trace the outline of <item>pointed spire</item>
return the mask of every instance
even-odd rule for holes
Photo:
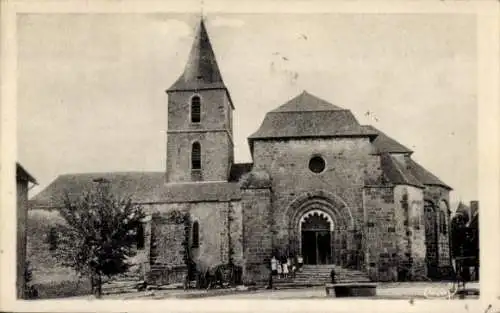
[[[203,16],[202,16],[198,27],[185,69],[181,77],[166,91],[214,89],[225,88],[215,56],[205,25]]]

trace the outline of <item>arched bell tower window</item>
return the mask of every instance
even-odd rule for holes
[[[192,144],[191,157],[191,166],[192,170],[200,170],[201,168],[201,146],[199,142],[195,142]]]
[[[199,96],[193,96],[191,99],[191,122],[194,123],[200,123],[201,119],[201,100]]]

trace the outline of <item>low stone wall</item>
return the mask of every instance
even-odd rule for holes
[[[187,272],[187,267],[183,266],[175,267],[171,267],[159,265],[155,265],[151,267],[150,271],[147,276],[147,285],[154,285],[158,286],[167,285],[178,283],[183,283],[185,279]]]

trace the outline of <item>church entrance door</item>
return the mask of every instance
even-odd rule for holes
[[[321,213],[315,212],[307,215],[302,221],[301,224],[302,253],[305,264],[330,264],[332,261],[332,247],[331,243],[332,241],[331,222]]]

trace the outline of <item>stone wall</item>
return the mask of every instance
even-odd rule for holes
[[[168,115],[167,162],[167,182],[182,182],[191,181],[191,146],[194,141],[198,141],[201,145],[202,167],[202,181],[226,181],[233,158],[232,125],[232,108],[226,90],[204,90],[197,93],[189,92],[175,92],[169,93]],[[191,123],[190,112],[190,102],[193,95],[198,95],[201,99],[201,123]]]
[[[152,223],[151,234],[153,237],[154,246],[151,251],[154,256],[152,260],[154,264],[162,265],[170,267],[180,267],[185,265],[184,258],[184,249],[183,242],[185,238],[184,227],[185,229],[184,223],[171,220],[168,215],[163,215],[155,214],[152,218]]]
[[[231,157],[233,148],[231,140],[228,134],[224,129],[220,131],[181,133],[172,133],[168,134],[167,143],[167,182],[188,182],[193,181],[191,174],[191,154],[192,144],[196,141],[200,143],[201,147],[201,166],[202,170],[201,177],[201,181],[225,181],[228,176],[230,163],[232,163]]]
[[[142,278],[147,278],[149,271],[162,269],[162,270],[185,267],[183,256],[183,242],[185,238],[184,225],[173,223],[168,220],[169,212],[176,211],[184,213],[190,212],[191,222],[199,221],[200,246],[191,250],[193,258],[197,264],[199,270],[204,270],[210,266],[226,263],[229,259],[229,233],[230,231],[233,250],[233,259],[236,265],[242,265],[243,261],[243,224],[242,207],[240,201],[230,202],[169,203],[165,204],[143,205],[147,216],[144,222],[144,248],[137,250],[137,254],[128,261],[132,264],[129,274],[138,275]],[[76,273],[70,268],[62,266],[55,256],[55,251],[51,251],[47,237],[51,228],[64,221],[57,210],[30,210],[27,224],[28,260],[32,265],[35,282],[44,281],[52,281],[70,278],[76,278]],[[157,274],[155,280],[165,282],[170,280]],[[153,244],[155,251],[151,252],[152,236],[156,239]],[[175,272],[177,278],[182,277],[182,273]],[[228,223],[230,214],[233,220]]]
[[[423,214],[423,189],[415,187],[398,185],[394,188],[396,225],[396,232],[398,236],[399,259],[399,280],[420,280],[425,279],[426,275],[425,252],[426,254],[425,239],[425,234]]]
[[[371,279],[378,281],[396,281],[398,278],[398,263],[399,257],[398,253],[399,237],[396,231],[396,220],[394,194],[394,190],[392,186],[386,187],[366,187],[364,191],[365,215],[365,229],[366,247],[365,254],[366,270]]]
[[[236,265],[243,266],[243,211],[241,201],[228,202],[228,219],[225,221],[230,220],[230,232],[233,257],[233,261]]]
[[[424,199],[433,206],[435,213],[435,217],[437,237],[437,266],[435,275],[436,277],[445,278],[449,277],[451,273],[451,265],[450,244],[449,235],[450,237],[449,227],[450,223],[449,200],[449,189],[439,186],[426,186],[424,193]],[[445,229],[441,229],[441,216],[440,211],[442,211],[446,220],[444,221]]]
[[[273,247],[272,228],[273,222],[272,217],[271,194],[270,189],[246,189],[242,190],[242,198],[241,202],[243,229],[243,257],[244,263],[243,274],[243,278],[246,283],[268,280],[269,276],[270,268],[269,264]]]
[[[287,140],[271,141],[255,141],[253,150],[254,168],[266,170],[272,178],[273,203],[276,232],[275,244],[279,246],[285,246],[290,244],[289,231],[290,219],[294,212],[289,212],[288,210],[292,201],[303,194],[312,191],[323,190],[341,200],[351,212],[356,225],[362,225],[363,219],[363,187],[365,183],[365,178],[369,163],[375,157],[371,155],[373,147],[367,138],[336,138],[328,139]],[[314,173],[309,168],[309,161],[315,154],[323,157],[326,163],[326,169],[320,173]]]
[[[197,130],[205,128],[212,129],[230,129],[231,123],[231,115],[227,113],[232,111],[226,90],[203,90],[196,93],[188,91],[179,91],[169,93],[168,106],[168,130]],[[201,123],[191,123],[190,112],[190,100],[193,95],[198,95],[201,99]]]
[[[182,212],[190,212],[191,223],[198,222],[199,226],[199,247],[192,247],[192,233],[189,239],[192,256],[197,265],[199,271],[205,271],[208,267],[220,264],[227,263],[229,259],[229,236],[228,231],[231,231],[231,239],[233,246],[235,263],[241,264],[242,256],[241,238],[242,228],[241,208],[238,202],[211,202],[181,203],[172,203],[155,205],[151,213],[156,214],[165,215],[174,210]],[[172,241],[164,248],[166,251],[175,250],[178,245],[184,240],[184,232],[179,230],[179,235],[171,235],[177,239]],[[229,211],[232,210],[231,216],[234,220],[228,226]]]

